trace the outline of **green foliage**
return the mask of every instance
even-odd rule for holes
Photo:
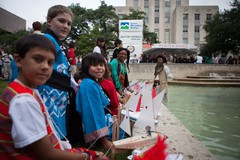
[[[14,53],[15,51],[15,44],[18,39],[23,36],[29,34],[29,31],[23,30],[21,30],[17,32],[15,32],[11,34],[2,30],[0,30],[0,42],[1,46],[0,47],[4,49],[5,50],[9,51],[9,53]]]
[[[200,50],[202,54],[210,56],[212,52],[213,53],[217,51],[221,51],[223,53],[221,54],[226,54],[230,51],[235,54],[238,54],[240,51],[240,34],[239,30],[240,26],[240,3],[236,0],[234,0],[231,4],[232,8],[230,10],[226,10],[222,13],[218,13],[218,14],[214,16],[213,20],[209,21],[208,20],[204,26],[205,31],[207,32],[207,36],[205,37],[207,44]]]

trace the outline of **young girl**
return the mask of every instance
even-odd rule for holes
[[[84,138],[86,143],[90,143],[97,139],[100,139],[104,147],[104,148],[108,149],[112,146],[111,142],[107,140],[106,136],[108,133],[108,127],[105,121],[105,117],[104,108],[109,105],[109,101],[97,81],[104,75],[105,71],[105,60],[101,54],[92,53],[85,56],[82,61],[81,67],[81,71],[80,75],[82,78],[81,84],[78,89],[76,97],[76,108],[82,118],[82,120],[84,131]]]
[[[118,103],[125,103],[125,100],[117,92],[112,79],[111,76],[112,70],[111,72],[111,67],[109,63],[107,63],[106,66],[106,72],[103,77],[104,78],[101,78],[99,82],[101,86],[109,98],[110,99],[110,103],[108,107],[112,114],[113,115],[118,115],[118,108],[120,104]]]
[[[108,60],[106,48],[105,41],[106,40],[102,37],[98,37],[96,41],[96,45],[93,50],[93,53],[98,53],[103,55],[107,63]]]
[[[78,112],[82,118],[82,122],[84,131],[84,137],[85,143],[93,143],[92,145],[97,141],[101,143],[101,144],[106,150],[110,149],[116,153],[117,151],[112,143],[107,137],[110,139],[112,131],[111,127],[111,121],[107,121],[112,118],[110,114],[105,114],[104,109],[106,107],[109,105],[109,101],[99,84],[99,81],[103,76],[105,72],[105,61],[102,55],[94,53],[92,53],[85,56],[82,61],[81,70],[80,77],[81,75],[82,80],[81,84],[78,89],[76,97],[76,108]],[[124,136],[124,132],[120,136],[122,139]]]
[[[68,160],[103,159],[108,159],[100,152],[95,152],[91,150],[83,149],[72,149],[70,144],[64,143],[61,142],[52,126],[51,119],[37,89],[39,85],[43,85],[51,76],[53,69],[53,65],[56,58],[56,50],[54,44],[49,39],[41,35],[33,34],[24,37],[19,40],[16,45],[16,49],[15,62],[19,70],[18,77],[5,88],[0,98],[0,140],[1,138],[0,146],[1,150],[0,155],[1,159],[8,160],[14,159],[17,160],[46,159]]]

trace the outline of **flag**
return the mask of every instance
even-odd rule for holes
[[[126,111],[126,113],[122,122],[121,123],[120,128],[124,130],[129,136],[131,136],[131,132],[130,121],[129,110],[127,106]]]
[[[155,98],[157,94],[156,87],[153,86],[152,93],[152,98]]]
[[[139,155],[134,155],[134,160],[166,160],[167,154],[165,151],[167,147],[167,145],[165,143],[166,137],[162,138],[158,135],[158,140],[154,146],[153,146],[149,149],[143,153]]]

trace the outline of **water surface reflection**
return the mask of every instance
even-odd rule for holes
[[[218,160],[240,160],[240,88],[228,87],[209,87],[177,86],[173,86],[169,86],[169,93],[170,101],[166,105],[180,120],[192,133],[196,135],[201,142],[215,155]]]

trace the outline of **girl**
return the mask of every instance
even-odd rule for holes
[[[106,74],[105,72],[104,77],[100,79],[100,82],[99,80],[101,86],[105,92],[108,96],[110,100],[110,103],[108,107],[112,114],[113,115],[118,115],[118,108],[120,104],[119,105],[119,101],[121,103],[125,103],[125,99],[122,98],[121,95],[118,94],[114,85],[113,81],[111,77],[111,73],[112,73],[110,64],[107,63],[106,66]]]
[[[82,61],[81,67],[81,71],[80,76],[82,79],[81,85],[79,86],[76,97],[76,108],[78,112],[82,118],[82,122],[84,130],[84,137],[85,143],[91,143],[91,142],[95,143],[95,141],[100,140],[101,145],[106,149],[110,149],[115,152],[116,152],[115,148],[113,144],[107,137],[111,137],[111,129],[109,129],[111,122],[106,121],[112,116],[109,114],[105,115],[104,108],[109,105],[109,101],[99,84],[99,81],[103,76],[105,72],[105,61],[102,55],[94,53],[92,53],[85,56]]]

